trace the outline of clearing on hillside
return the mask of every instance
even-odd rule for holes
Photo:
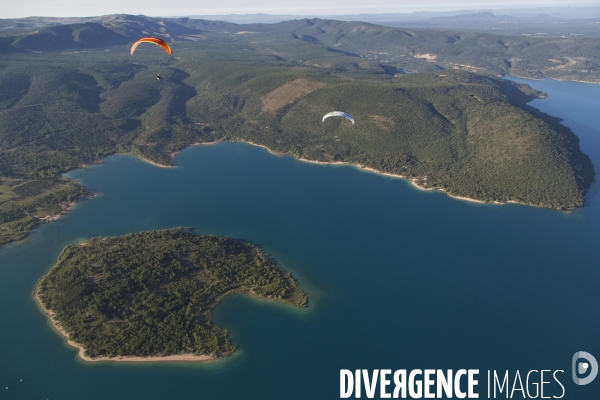
[[[298,98],[308,94],[324,86],[324,82],[311,81],[301,78],[289,82],[272,91],[265,95],[262,99],[263,104],[262,111],[275,111],[286,105],[291,103]]]

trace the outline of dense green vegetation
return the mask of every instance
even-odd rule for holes
[[[53,178],[33,180],[13,178],[0,178],[0,244],[16,241],[21,241],[26,239],[29,231],[45,221],[50,222],[66,209],[71,202],[90,196],[83,188],[75,183],[65,179]]]
[[[545,78],[591,81],[600,83],[600,38],[540,37],[516,35],[496,35],[472,32],[412,30],[386,27],[360,22],[346,22],[316,19],[304,20],[284,22],[265,28],[258,26],[254,29],[291,31],[300,39],[356,54],[374,61],[404,69],[421,72],[454,69],[464,69],[472,72],[519,76],[537,79]],[[244,25],[244,29],[255,30],[249,26]]]
[[[275,25],[254,25],[242,32],[236,24],[174,18],[160,25],[158,20],[144,17],[112,16],[96,22],[82,23],[67,29],[45,28],[22,37],[20,51],[5,52],[0,63],[0,244],[21,239],[43,220],[64,210],[70,201],[86,193],[76,184],[60,175],[114,153],[131,153],[160,164],[171,165],[174,153],[193,143],[232,140],[246,141],[264,145],[277,152],[314,160],[349,162],[408,177],[425,186],[485,201],[514,201],[565,210],[581,207],[595,174],[589,158],[580,151],[577,137],[555,119],[525,105],[540,93],[493,76],[450,70],[406,75],[382,60],[369,60],[346,50],[389,42],[385,38],[406,34],[371,29],[360,34],[363,24],[303,19]],[[174,55],[169,57],[159,47],[148,44],[129,56],[127,41],[142,29],[173,40]],[[69,51],[31,52],[26,49],[38,40],[46,44],[52,38],[74,43]],[[320,117],[331,110],[347,111],[357,119],[356,127],[334,117],[321,124]],[[107,29],[119,36],[106,36],[106,42],[89,39],[98,28],[98,36]],[[420,34],[419,43],[431,45],[437,41]],[[487,48],[475,40],[464,49]],[[457,50],[465,38],[455,39]],[[164,76],[161,82],[154,78],[156,72]],[[325,46],[335,38],[337,28],[339,41]],[[430,69],[435,63],[420,60]]]
[[[533,78],[551,78],[600,82],[600,37],[561,36],[555,37],[536,34],[506,34],[515,28],[515,24],[493,23],[486,17],[479,23],[487,29],[497,26],[506,28],[493,34],[472,32],[478,20],[474,15],[466,15],[461,25],[467,29],[460,31],[460,19],[436,19],[429,22],[441,23],[447,20],[446,30],[411,29],[411,26],[419,27],[419,23],[403,25],[399,28],[386,27],[357,21],[352,22],[316,19],[306,19],[287,21],[274,24],[241,24],[185,18],[152,18],[143,16],[109,15],[92,18],[56,19],[33,18],[20,20],[0,20],[0,26],[11,27],[0,40],[0,52],[64,50],[68,49],[103,48],[109,45],[122,45],[149,33],[179,41],[202,40],[244,32],[265,35],[281,35],[288,39],[305,42],[340,52],[347,52],[394,67],[421,72],[449,69],[465,69],[473,72],[519,76]],[[525,23],[526,28],[523,32],[541,32],[540,29],[559,30],[556,24]],[[594,20],[574,21],[570,25],[585,24],[598,35]],[[294,47],[298,43],[288,43]]]
[[[224,331],[211,323],[211,311],[222,298],[233,293],[243,293],[284,302],[299,307],[306,306],[306,297],[294,279],[257,247],[241,241],[209,235],[195,235],[182,228],[125,235],[117,238],[98,238],[76,245],[67,246],[49,273],[40,280],[36,288],[36,295],[44,308],[53,313],[55,321],[68,333],[70,340],[82,345],[88,357],[143,356],[161,356],[187,354],[226,356],[235,350]]]
[[[241,139],[265,145],[273,150],[319,161],[343,161],[413,178],[421,185],[430,188],[442,188],[453,194],[488,201],[514,201],[560,209],[567,209],[582,206],[585,189],[595,176],[589,159],[578,150],[578,139],[555,119],[525,111],[529,93],[522,92],[523,87],[492,78],[463,73],[411,75],[396,79],[394,84],[358,81],[354,80],[328,85],[304,97],[274,114],[261,113],[256,117],[248,115],[257,104],[255,99],[244,98],[244,108],[227,118],[220,116],[220,125],[231,124],[229,139]],[[324,110],[343,109],[349,111],[358,121],[355,127],[343,120],[328,120],[324,123],[319,122]],[[249,92],[256,93],[265,84],[259,81]],[[205,120],[212,114],[198,115],[197,111],[189,114]],[[239,124],[243,117],[251,122]],[[341,140],[331,140],[337,135]]]

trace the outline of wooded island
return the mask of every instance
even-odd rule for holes
[[[300,307],[307,306],[307,298],[297,282],[264,252],[252,244],[228,238],[194,234],[182,228],[167,230],[146,232],[111,238],[98,238],[65,247],[57,262],[36,286],[35,295],[58,329],[66,335],[72,344],[85,350],[84,356],[90,359],[128,358],[135,357],[158,359],[162,357],[190,355],[211,358],[228,356],[235,350],[225,331],[211,323],[211,311],[227,295],[240,293],[281,302]]]

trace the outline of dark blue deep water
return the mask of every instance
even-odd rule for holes
[[[580,349],[600,357],[600,200],[597,184],[592,188],[586,207],[572,214],[518,205],[484,205],[453,199],[442,193],[418,191],[405,181],[366,172],[354,167],[316,165],[270,154],[264,149],[237,142],[189,148],[179,154],[176,168],[158,168],[131,156],[110,156],[103,164],[69,174],[100,195],[81,203],[59,221],[37,228],[28,244],[0,249],[0,399],[339,399],[339,369],[480,369],[478,393],[487,399],[487,369],[500,371],[565,370],[557,375],[566,390],[565,399],[600,399],[600,378],[588,386],[576,386],[571,379],[571,356]],[[240,352],[226,360],[208,364],[143,364],[85,363],[78,360],[75,351],[51,327],[31,296],[36,281],[51,267],[64,245],[92,237],[114,235],[181,226],[193,227],[196,232],[230,236],[259,244],[297,278],[309,293],[312,303],[306,311],[233,295],[215,309],[215,321],[229,331]],[[581,147],[600,167],[600,85],[547,81],[525,81],[549,95],[530,104],[560,118],[581,138]],[[545,396],[562,394],[557,384],[547,384]]]

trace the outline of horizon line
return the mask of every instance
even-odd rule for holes
[[[563,8],[574,9],[600,9],[600,5],[580,4],[578,5],[552,6],[542,6],[538,7],[526,6],[521,7],[509,6],[502,8],[468,8],[446,9],[425,9],[408,11],[396,10],[390,10],[390,7],[381,7],[382,11],[378,12],[375,7],[363,8],[369,11],[359,12],[363,7],[356,7],[354,12],[346,8],[347,13],[336,13],[334,8],[308,8],[304,9],[296,8],[282,9],[273,10],[273,13],[266,11],[251,12],[250,10],[234,10],[228,11],[222,10],[200,14],[198,13],[174,14],[170,15],[164,14],[141,13],[137,14],[117,12],[104,14],[80,16],[61,16],[33,15],[18,17],[10,17],[0,18],[0,20],[35,18],[92,18],[113,15],[125,15],[144,16],[156,18],[185,18],[219,16],[271,16],[275,17],[282,16],[313,17],[348,16],[381,15],[392,15],[396,14],[409,15],[422,13],[483,12],[496,12],[504,10],[538,10],[559,9]]]

